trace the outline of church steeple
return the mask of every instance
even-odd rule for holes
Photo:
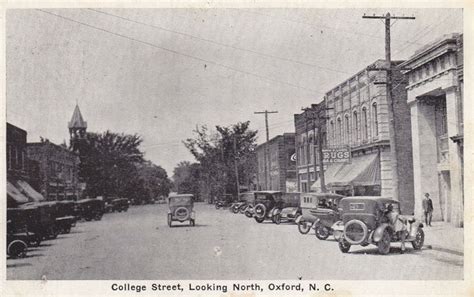
[[[73,151],[78,151],[80,146],[80,142],[84,140],[86,135],[87,123],[83,118],[78,105],[76,105],[71,120],[68,124],[69,131],[70,135],[70,145]]]

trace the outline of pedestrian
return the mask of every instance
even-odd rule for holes
[[[431,226],[432,215],[433,209],[433,204],[429,193],[425,193],[425,197],[422,202],[422,205],[423,209],[425,218],[425,222],[427,226]]]

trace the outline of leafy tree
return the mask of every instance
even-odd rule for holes
[[[238,185],[249,185],[253,179],[256,164],[255,159],[256,138],[257,132],[249,129],[250,121],[235,124],[228,127],[216,126],[216,131],[211,133],[206,126],[199,127],[194,131],[196,135],[195,138],[190,138],[183,142],[199,163],[201,167],[200,181],[202,186],[201,193],[209,198],[210,203],[215,197],[224,193],[237,194],[237,177],[235,173],[235,167],[237,167],[238,175]]]
[[[188,193],[189,194],[193,194],[196,200],[199,201],[201,196],[200,189],[202,183],[201,176],[201,168],[200,164],[196,163],[191,163],[187,161],[182,161],[174,168],[173,179],[174,191],[180,194]]]

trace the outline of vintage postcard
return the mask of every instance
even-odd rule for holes
[[[2,81],[5,111],[2,158],[4,201],[1,205],[5,260],[2,266],[2,296],[82,295],[139,296],[225,296],[472,295],[472,209],[469,183],[471,150],[464,150],[464,134],[469,134],[472,87],[463,80],[472,76],[472,8],[468,2],[346,2],[333,5],[321,2],[80,2],[14,2],[2,4]]]

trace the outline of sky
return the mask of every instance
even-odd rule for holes
[[[362,15],[382,14],[388,11],[393,15],[415,16],[416,20],[399,20],[392,23],[392,60],[408,59],[420,47],[448,33],[463,32],[463,14],[461,9],[197,9],[176,9],[9,9],[6,13],[6,101],[7,121],[28,131],[28,142],[37,142],[41,136],[55,143],[69,142],[68,124],[77,103],[91,132],[113,131],[141,135],[144,141],[141,147],[147,159],[165,168],[170,176],[176,164],[184,160],[194,159],[181,142],[192,136],[196,125],[225,126],[250,120],[252,129],[258,130],[258,143],[265,142],[265,128],[264,117],[253,112],[266,110],[279,111],[269,116],[270,138],[285,132],[294,132],[294,113],[300,113],[302,108],[321,101],[325,93],[376,60],[384,58],[384,26],[382,20],[362,19]]]

